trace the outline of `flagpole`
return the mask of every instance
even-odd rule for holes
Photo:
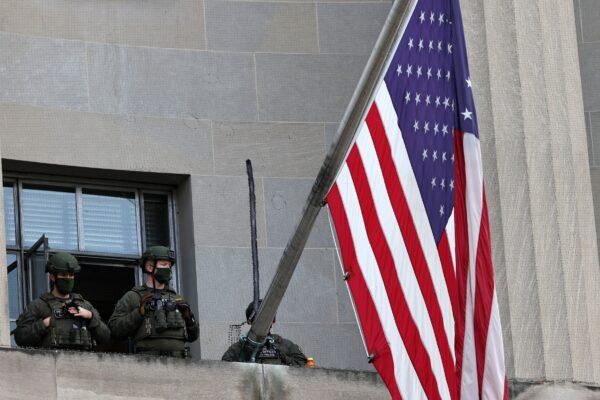
[[[334,239],[336,247],[335,251],[340,267],[342,273],[344,277],[344,285],[346,288],[351,304],[357,324],[359,332],[365,352],[368,358],[371,356],[369,351],[363,331],[357,311],[354,299],[353,299],[347,279],[344,273],[343,261],[339,251],[339,243],[337,239],[337,236],[333,228],[333,223],[331,219],[331,215],[328,214],[329,223],[331,231],[332,236]]]
[[[309,235],[320,210],[324,204],[325,198],[334,181],[347,153],[352,145],[355,134],[372,100],[381,76],[384,72],[392,56],[391,51],[408,20],[412,9],[418,0],[395,0],[349,104],[337,131],[337,139],[331,147],[319,172],[306,202],[302,216],[280,259],[277,270],[246,338],[252,343],[259,345],[263,342],[268,334],[277,310],[286,291]]]

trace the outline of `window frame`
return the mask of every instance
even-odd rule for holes
[[[86,178],[77,178],[54,175],[50,176],[5,172],[3,178],[3,186],[12,186],[15,221],[15,229],[16,245],[6,245],[6,251],[17,254],[19,280],[21,288],[21,293],[19,301],[19,310],[23,311],[27,302],[33,300],[27,298],[30,294],[26,287],[28,279],[24,279],[25,275],[25,253],[31,246],[24,246],[22,193],[25,186],[41,186],[49,188],[73,188],[75,196],[77,231],[77,250],[66,250],[81,260],[99,263],[106,265],[126,265],[137,266],[139,259],[146,248],[146,231],[144,209],[144,194],[156,194],[165,195],[167,199],[170,248],[176,250],[176,262],[177,268],[174,269],[172,284],[176,290],[180,292],[180,258],[178,247],[175,186],[111,180],[97,180]],[[134,199],[138,250],[138,254],[123,254],[86,251],[84,243],[83,210],[83,192],[87,189],[114,192],[130,193],[134,194]],[[143,274],[141,268],[135,268],[136,284],[143,284]],[[50,254],[64,249],[54,248],[50,241]]]

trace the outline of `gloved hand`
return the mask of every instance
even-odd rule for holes
[[[153,294],[151,293],[149,293],[145,295],[140,299],[140,305],[139,310],[141,315],[144,316],[146,312],[146,307],[151,300],[153,299]]]
[[[176,304],[178,308],[182,314],[185,320],[187,321],[191,319],[193,314],[192,314],[190,306],[187,302],[186,302],[182,300],[181,301],[177,301]]]

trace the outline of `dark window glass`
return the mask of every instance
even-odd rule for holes
[[[49,246],[54,249],[74,250],[78,249],[76,209],[76,199],[74,189],[65,189],[34,187],[25,187],[23,191],[22,201],[23,217],[23,236],[25,246],[31,246],[38,240],[41,235],[46,234],[49,240]]]
[[[133,193],[119,193],[90,190],[83,190],[83,225],[84,247],[85,251],[124,254],[139,254],[135,197]]]
[[[156,245],[170,246],[169,222],[169,214],[168,199],[166,195],[150,194],[144,194],[144,214],[146,241],[146,246],[148,247]]]
[[[4,215],[5,221],[6,243],[8,245],[16,245],[16,229],[15,216],[14,193],[14,189],[12,185],[4,186]]]

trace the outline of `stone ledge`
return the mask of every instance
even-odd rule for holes
[[[181,360],[134,355],[0,348],[0,393],[9,393],[12,399],[39,399],[42,392],[45,399],[147,399],[207,399],[290,400],[310,398],[342,400],[389,399],[387,389],[376,373],[333,369],[309,369],[203,360]],[[510,398],[518,400],[564,399],[577,400],[600,400],[600,387],[583,383],[514,380],[510,380]]]

